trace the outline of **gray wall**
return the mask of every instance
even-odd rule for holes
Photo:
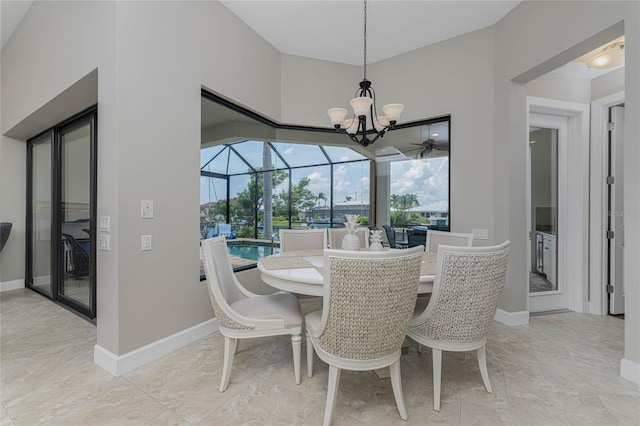
[[[197,280],[198,247],[198,170],[200,135],[200,89],[201,85],[274,119],[288,123],[327,125],[326,108],[345,104],[361,77],[357,67],[281,55],[219,4],[212,2],[35,2],[18,31],[2,51],[2,134],[90,71],[98,67],[99,135],[99,214],[112,216],[112,251],[98,253],[98,343],[115,354],[123,354],[212,317],[205,287]],[[607,41],[593,36],[625,19],[627,73],[640,76],[638,2],[524,2],[494,26],[370,65],[369,74],[382,104],[393,101],[405,102],[405,121],[450,113],[452,117],[451,204],[453,231],[469,231],[472,227],[489,229],[489,244],[511,239],[512,248],[507,287],[500,307],[509,313],[526,310],[527,237],[525,192],[526,90],[523,84]],[[640,208],[634,188],[640,187],[640,175],[634,165],[640,160],[638,146],[624,147],[630,167],[625,167],[628,208]],[[625,357],[640,363],[638,306],[627,308]],[[640,255],[640,218],[632,217],[628,222],[627,257]],[[627,113],[632,117],[640,114],[640,95],[637,81],[627,82]],[[638,301],[638,287],[632,278],[639,275],[637,262],[628,261],[625,273],[629,300]],[[143,221],[139,217],[140,199],[154,199],[156,219]],[[629,141],[638,140],[640,121],[627,120],[625,131]],[[2,138],[3,165],[8,161],[24,162],[17,149],[6,160],[3,153],[16,142]],[[154,250],[140,252],[140,234],[153,234]],[[24,204],[24,194],[18,191],[9,195],[9,203]]]

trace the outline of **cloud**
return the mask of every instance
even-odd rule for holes
[[[415,160],[392,163],[391,166],[390,184],[391,194],[415,194],[421,206],[440,202],[448,202],[448,187],[449,183],[448,166],[448,158],[443,157],[427,160],[429,161]]]

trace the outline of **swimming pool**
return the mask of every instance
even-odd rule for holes
[[[228,251],[231,256],[233,256],[248,260],[257,261],[263,257],[280,252],[280,248],[277,246],[273,247],[273,254],[272,251],[272,243],[256,241],[232,241],[227,241]]]

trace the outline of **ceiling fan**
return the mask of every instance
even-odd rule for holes
[[[416,145],[422,147],[416,155],[416,159],[427,159],[440,156],[436,151],[447,151],[447,149],[439,146],[437,139],[439,135],[438,133],[431,133],[431,125],[428,125],[428,138],[420,143],[413,143],[410,145]],[[418,150],[419,149],[414,149],[409,151],[409,152]],[[446,141],[442,143],[446,145]]]

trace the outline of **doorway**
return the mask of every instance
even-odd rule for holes
[[[532,132],[528,135],[547,139],[549,147],[542,154],[540,166],[536,166],[533,149],[530,142],[536,138],[528,138],[526,155],[527,227],[530,239],[527,247],[530,277],[544,277],[544,287],[536,288],[534,283],[528,282],[528,312],[535,313],[566,311],[585,312],[587,305],[588,276],[589,208],[589,105],[532,97],[527,97],[528,127]],[[532,195],[535,173],[542,173],[545,178],[540,178],[544,188],[539,196]]]
[[[624,315],[624,291],[623,270],[624,224],[625,214],[623,192],[623,152],[624,104],[610,107],[609,111],[607,148],[608,148],[607,202],[608,206],[606,242],[607,248],[607,260],[606,269],[608,304],[608,313],[612,315]]]
[[[97,108],[93,107],[29,140],[27,146],[27,237],[26,286],[69,308],[87,319],[94,320],[96,316],[96,285],[95,278],[96,226],[96,130]]]

